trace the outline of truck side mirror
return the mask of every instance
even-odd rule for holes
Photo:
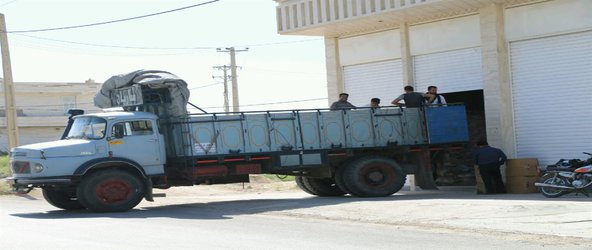
[[[118,123],[114,125],[113,126],[113,137],[117,138],[115,139],[120,139],[124,137],[124,124],[122,123]]]

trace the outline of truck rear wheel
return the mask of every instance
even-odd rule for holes
[[[380,156],[367,156],[355,160],[351,162],[342,170],[343,172],[340,176],[346,189],[348,190],[350,194],[361,197],[379,197],[392,195],[401,189],[405,182],[406,176],[403,172],[401,167],[392,159]]]
[[[75,192],[69,192],[66,190],[58,189],[51,187],[44,187],[42,193],[44,198],[47,202],[55,207],[66,210],[75,210],[86,209],[76,198]]]
[[[305,186],[315,195],[320,196],[342,196],[347,193],[343,191],[336,185],[334,180],[330,178],[321,178],[303,177],[303,181]]]
[[[87,209],[96,212],[120,212],[129,210],[139,204],[145,194],[145,189],[141,179],[134,175],[125,171],[119,170],[111,169],[93,173],[89,176],[85,177],[78,187],[77,192],[78,199]]]
[[[295,181],[298,187],[303,191],[307,193],[313,195],[317,195],[311,191],[304,183],[304,177],[302,176],[296,176],[295,179]]]

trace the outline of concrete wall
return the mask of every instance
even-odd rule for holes
[[[541,3],[506,9],[505,14],[505,29],[507,40],[512,41],[563,33],[583,30],[592,29],[592,1],[588,0],[555,0]]]
[[[59,139],[68,120],[65,112],[69,108],[79,108],[83,109],[87,112],[97,112],[101,110],[93,106],[93,98],[99,89],[100,84],[88,79],[89,81],[78,83],[52,83],[18,82],[14,83],[15,91],[15,101],[18,112],[17,123],[19,127],[19,144],[22,145]],[[6,118],[2,115],[0,118],[0,150],[6,151],[8,142],[6,131]],[[0,90],[0,106],[4,107],[4,93]]]
[[[478,15],[468,16],[436,22],[418,25],[409,26],[409,38],[411,55],[419,55],[452,50],[465,48],[476,47],[480,45],[480,23]]]
[[[36,143],[41,142],[45,142],[54,140],[58,140],[61,136],[63,132],[64,127],[51,127],[19,127],[19,139],[21,145]],[[0,131],[0,151],[7,152],[8,150],[8,140],[6,132],[6,129],[2,128]],[[67,122],[67,117],[66,120],[64,124]]]
[[[399,30],[398,29],[392,30],[358,36],[339,39],[339,54],[341,66],[353,65],[358,64],[380,61],[392,59],[396,59],[401,57],[400,44],[401,39],[400,38]]]

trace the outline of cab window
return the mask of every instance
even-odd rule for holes
[[[113,125],[112,136],[115,136],[118,132],[125,136],[130,136],[149,135],[153,134],[152,124],[150,120],[139,120],[137,121],[132,121],[120,122]]]

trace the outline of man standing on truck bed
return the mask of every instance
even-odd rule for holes
[[[348,99],[349,94],[345,93],[341,93],[340,95],[339,93],[339,100],[333,103],[330,107],[331,110],[346,109],[356,108],[355,106],[347,101]]]
[[[431,103],[434,100],[435,96],[431,94],[428,93],[424,94],[418,92],[414,92],[414,88],[411,86],[405,86],[404,89],[405,93],[401,95],[394,100],[392,102],[393,105],[401,105],[399,102],[403,100],[405,102],[405,106],[409,108],[421,107],[425,105],[426,101],[425,98],[429,98],[427,103]]]
[[[425,94],[430,94],[434,95],[434,97],[432,101],[430,103],[427,99],[429,105],[434,106],[446,106],[446,103],[445,97],[437,93],[437,87],[435,86],[429,86],[427,90],[429,91]]]

